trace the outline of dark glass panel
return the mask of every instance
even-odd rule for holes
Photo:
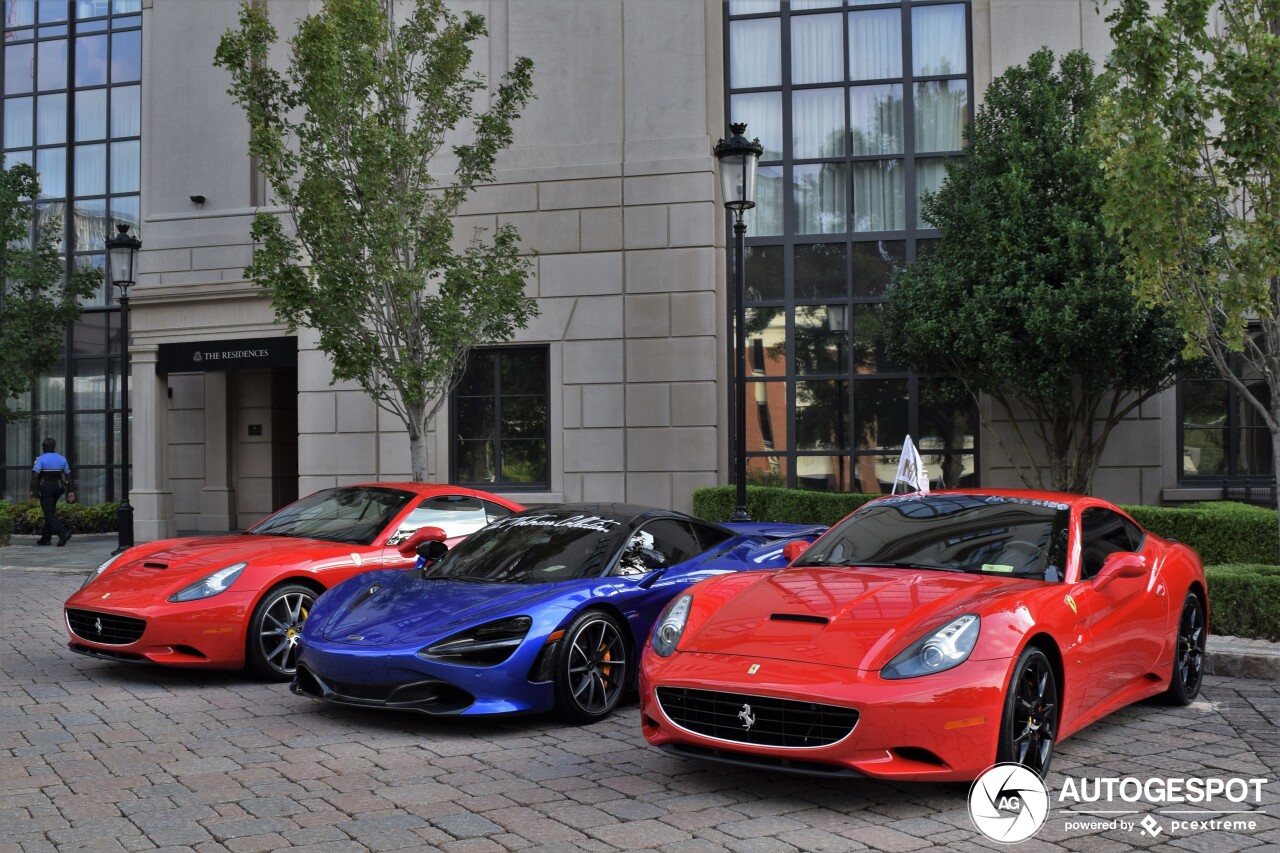
[[[783,376],[786,372],[786,311],[781,306],[746,309],[746,321],[747,373],[762,376]]]
[[[1224,380],[1186,380],[1182,385],[1183,424],[1185,428],[1222,427],[1226,423],[1228,404],[1228,383]]]
[[[789,448],[787,425],[787,385],[783,382],[770,382],[750,381],[745,384],[746,411],[745,446],[747,451],[784,451]]]
[[[74,157],[74,195],[79,196],[92,196],[106,194],[106,147],[103,143],[76,146]]]
[[[839,233],[848,230],[847,173],[844,163],[826,163],[793,167],[793,195],[795,207],[795,234]]]
[[[1183,441],[1183,475],[1224,475],[1228,473],[1225,448],[1226,434],[1225,429],[1195,427],[1197,428],[1184,428]]]
[[[1244,476],[1265,476],[1270,477],[1274,475],[1274,468],[1272,462],[1272,445],[1269,431],[1264,427],[1251,427],[1240,430],[1238,438],[1237,469],[1235,473]]]
[[[974,448],[977,429],[975,406],[972,399],[959,383],[943,379],[920,379],[918,387],[918,410],[919,430],[918,445],[922,454],[927,450],[938,451]]]
[[[549,481],[549,465],[548,444],[545,438],[540,440],[502,440],[502,463],[501,480],[505,482],[522,483],[544,483]]]
[[[916,153],[960,150],[964,144],[963,136],[968,116],[968,93],[966,80],[942,80],[914,84],[914,97]]]
[[[884,296],[893,272],[905,265],[906,247],[905,241],[874,241],[872,242],[853,242],[852,247],[852,268],[853,296],[863,298]]]
[[[106,312],[88,312],[81,315],[80,319],[75,325],[73,331],[73,351],[75,355],[102,355],[106,353]]]
[[[73,471],[80,465],[105,465],[107,461],[106,415],[102,413],[92,413],[90,414],[76,414],[75,419],[76,439],[72,457]]]
[[[745,264],[746,298],[748,302],[769,301],[784,299],[784,246],[746,246],[745,251]]]
[[[850,89],[850,107],[851,153],[856,156],[882,154],[902,154],[904,149],[903,98],[901,84],[882,84],[867,86],[857,86]]]
[[[876,161],[860,161],[852,163],[853,175],[853,207],[852,226],[854,231],[862,232],[903,230],[906,226],[905,203],[905,178],[902,160],[880,160]]]
[[[74,482],[77,501],[88,506],[96,506],[107,501],[107,470],[103,468],[82,468],[78,467],[74,469],[75,478]]]
[[[106,359],[77,359],[72,362],[76,367],[76,374],[72,379],[72,395],[76,409],[106,409]],[[99,427],[99,442],[106,426],[105,420]]]
[[[66,149],[62,147],[47,149],[41,149],[37,151],[35,164],[40,180],[41,187],[40,198],[60,198],[66,196]]]
[[[105,248],[105,242],[107,203],[105,198],[90,199],[78,198],[74,202],[74,224],[77,250],[101,250]]]
[[[907,419],[908,405],[907,384],[905,380],[864,379],[856,382],[854,392],[854,447],[860,450],[891,450],[894,454],[894,465],[907,431]]]
[[[460,483],[480,483],[493,482],[495,478],[496,451],[494,443],[489,440],[460,440],[457,444],[457,478]]]
[[[493,397],[460,397],[456,399],[457,413],[457,435],[460,440],[492,439],[494,435],[495,411]]]
[[[848,306],[842,304],[829,306],[798,306],[795,311],[794,330],[795,373],[799,375],[810,374],[847,374],[849,349]]]
[[[548,353],[545,349],[509,351],[500,354],[501,387],[504,398],[508,395],[538,395],[543,396],[547,393]]]
[[[67,20],[67,5],[66,0],[38,0],[38,18],[40,24],[63,22]]]
[[[472,351],[468,366],[455,392],[459,396],[491,396],[495,393],[494,382],[496,352],[476,352]]]
[[[889,358],[886,351],[883,316],[885,308],[884,302],[853,305],[853,368],[856,373],[865,374],[906,370],[905,366]]]
[[[794,258],[795,296],[796,300],[827,299],[841,299],[847,296],[848,286],[846,259],[848,250],[846,243],[830,243],[802,244],[796,246]]]
[[[848,420],[848,392],[849,384],[847,380],[796,381],[796,448],[800,450],[839,450],[847,448],[849,443]]]
[[[504,448],[508,439],[545,439],[549,436],[548,417],[548,403],[545,395],[508,397],[505,393],[502,398],[502,436]]]
[[[139,238],[143,238],[143,230],[141,226],[140,217],[139,196],[133,196],[113,197],[111,201],[111,232],[115,233],[116,227],[120,224],[125,224],[129,226],[129,234]]]
[[[840,455],[822,456],[801,455],[796,458],[796,485],[799,489],[834,492],[849,492],[852,483],[849,457]]]
[[[752,456],[747,458],[746,463],[747,472],[746,477],[748,484],[766,486],[786,487],[789,467],[787,456],[767,455],[765,456]]]

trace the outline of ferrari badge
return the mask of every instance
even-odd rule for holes
[[[1072,609],[1073,613],[1078,613],[1078,608],[1076,603],[1073,597],[1069,594],[1064,597],[1065,603]]]

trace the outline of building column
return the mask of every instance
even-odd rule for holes
[[[168,417],[167,376],[156,373],[158,347],[154,345],[135,346],[130,348],[131,368],[130,374],[132,415],[131,458],[133,472],[130,499],[134,509],[136,542],[144,542],[173,537],[176,533],[172,495],[168,487]]]
[[[201,512],[198,529],[202,531],[228,531],[236,528],[235,494],[230,485],[231,455],[229,440],[227,384],[227,373],[219,371],[204,373],[204,485],[201,492]]]

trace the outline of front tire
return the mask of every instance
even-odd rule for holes
[[[269,590],[259,602],[250,619],[246,636],[246,666],[253,674],[262,679],[281,682],[291,680],[296,673],[299,638],[308,613],[314,604],[317,594],[313,589],[299,584],[286,584]]]
[[[1013,763],[1025,766],[1045,779],[1051,760],[1056,736],[1059,705],[1057,684],[1051,663],[1042,650],[1030,645],[1020,655],[1007,688],[996,759],[996,763]]]
[[[631,675],[629,645],[622,628],[613,616],[598,610],[589,610],[579,615],[567,629],[556,650],[555,673],[556,711],[566,720],[576,723],[591,723],[608,717],[618,704],[630,683]]]
[[[1202,683],[1204,654],[1206,639],[1205,621],[1202,604],[1194,592],[1188,592],[1174,637],[1174,658],[1169,687],[1162,697],[1166,704],[1181,706],[1189,705],[1198,695]]]

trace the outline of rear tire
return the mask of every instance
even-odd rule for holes
[[[1006,692],[996,759],[996,763],[1012,763],[1025,766],[1045,779],[1051,760],[1056,737],[1059,706],[1057,683],[1051,663],[1043,651],[1034,646],[1028,646],[1019,657]]]
[[[291,680],[296,672],[299,639],[303,624],[318,595],[312,588],[298,584],[286,584],[269,590],[260,600],[249,621],[246,637],[246,666],[251,673],[264,680],[284,682]]]
[[[579,615],[566,630],[556,649],[554,671],[556,710],[561,717],[572,723],[591,723],[608,717],[620,702],[631,682],[630,645],[624,630],[613,616],[599,610],[588,610]]]
[[[1184,706],[1190,704],[1199,693],[1203,676],[1203,665],[1206,635],[1203,606],[1194,592],[1188,591],[1174,636],[1174,658],[1169,686],[1161,698],[1167,705]]]

